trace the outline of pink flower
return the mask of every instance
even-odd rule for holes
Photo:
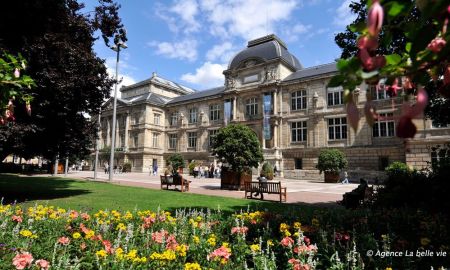
[[[297,259],[292,258],[288,260],[288,263],[293,264],[293,269],[296,270],[309,270],[312,268],[307,264],[303,264]]]
[[[446,45],[446,41],[442,38],[441,37],[437,37],[431,41],[427,47],[429,50],[435,53],[439,53],[445,46]]]
[[[105,250],[108,254],[112,254],[113,253],[112,246],[111,242],[107,240],[103,240],[102,242],[105,248]]]
[[[166,240],[166,249],[168,249],[175,250],[178,245],[178,244],[174,235],[169,235]]]
[[[359,111],[354,102],[353,101],[348,103],[347,104],[346,108],[350,126],[355,130],[357,130],[360,116],[359,115]]]
[[[222,246],[221,247],[215,250],[207,256],[207,259],[213,259],[217,257],[221,257],[225,259],[226,260],[228,260],[231,255],[230,250],[229,248]]]
[[[400,119],[396,129],[397,136],[401,138],[413,138],[417,131],[417,130],[416,126],[412,123],[412,119],[410,117],[406,116],[402,116]]]
[[[86,213],[82,213],[81,215],[82,219],[86,221],[90,220],[90,215]]]
[[[368,32],[373,36],[378,36],[378,35],[381,30],[381,26],[382,28],[384,14],[382,6],[379,4],[379,0],[374,0],[371,7],[370,8],[368,14],[368,23],[367,21],[368,27]]]
[[[20,269],[25,269],[26,267],[31,266],[31,264],[33,260],[33,258],[31,254],[27,252],[25,252],[23,253],[17,254],[13,259],[13,263],[12,263],[16,268],[17,269],[22,270]]]
[[[78,217],[79,215],[77,211],[73,210],[71,210],[69,216],[73,219],[79,218]],[[31,111],[31,108],[30,109]]]
[[[22,221],[23,221],[21,216],[13,215],[12,217],[12,221],[14,221],[18,223],[22,223]]]
[[[70,243],[70,239],[67,237],[60,237],[57,242],[60,244],[64,245],[68,245]]]
[[[28,102],[26,105],[26,111],[29,116],[31,116],[31,106]]]
[[[41,260],[38,260],[34,263],[41,269],[47,270],[50,266],[49,262],[43,259],[39,259]]]
[[[247,233],[248,229],[248,227],[244,226],[242,227],[233,227],[231,230],[231,234],[243,234]]]
[[[376,38],[369,36],[361,36],[358,40],[357,45],[359,49],[367,49],[368,51],[372,51],[376,49],[378,46],[378,42]]]
[[[293,239],[289,237],[286,237],[282,239],[280,243],[281,243],[282,246],[287,247],[291,247],[294,242],[294,240]]]
[[[144,228],[148,228],[156,221],[154,217],[148,216],[149,217],[145,217],[143,218],[144,224],[143,223]]]
[[[398,86],[398,81],[396,78],[391,86],[390,84],[387,88],[387,92],[390,97],[394,97],[398,95],[398,91],[402,89],[400,88],[402,87]]]
[[[381,68],[386,64],[386,60],[384,56],[379,56],[371,57],[367,49],[361,49],[358,54],[358,56],[361,61],[363,66],[367,71],[371,71],[376,69]]]
[[[162,229],[160,232],[156,232],[152,233],[152,240],[158,243],[162,244],[165,238],[167,237],[168,233],[168,232]]]
[[[19,69],[16,68],[14,72],[14,76],[15,78],[19,78],[20,77],[20,73]]]

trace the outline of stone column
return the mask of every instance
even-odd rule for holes
[[[237,97],[235,96],[234,95],[233,100],[232,116],[232,120],[234,121],[237,120]]]
[[[278,109],[277,98],[278,94],[278,90],[275,90],[273,93],[273,101],[272,99],[273,105],[273,114],[276,115],[277,115]]]
[[[274,148],[278,148],[278,144],[279,146],[278,141],[278,121],[276,120],[274,124],[274,131],[273,138],[274,144]]]
[[[111,127],[112,129],[109,117],[106,122],[107,122],[107,133],[106,146],[110,146],[111,148]]]
[[[116,138],[115,142],[115,146],[114,146],[115,148],[120,147],[120,139],[119,141],[120,137],[120,131],[119,133],[120,128],[121,128],[119,124],[119,119],[122,117],[117,117],[116,120],[116,131],[115,129],[116,133],[115,138]]]
[[[128,149],[129,141],[129,115],[127,114],[125,114],[125,137],[124,135],[125,139],[124,146],[127,150]]]

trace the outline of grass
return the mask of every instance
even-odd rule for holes
[[[28,206],[36,204],[45,204],[57,206],[68,209],[85,210],[113,209],[122,210],[142,209],[157,210],[159,206],[162,209],[172,211],[179,208],[204,208],[219,209],[229,213],[249,208],[254,210],[267,209],[275,212],[298,211],[311,210],[315,207],[284,204],[260,201],[203,195],[125,186],[121,186],[108,183],[79,180],[67,178],[51,177],[33,177],[10,174],[0,174],[0,195],[4,204],[16,202],[24,206]]]

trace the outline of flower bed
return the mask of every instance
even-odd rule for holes
[[[384,250],[389,250],[389,235],[383,234],[380,241],[375,240],[374,234],[336,230],[337,225],[333,230],[324,218],[335,223],[327,214],[315,213],[315,217],[310,217],[297,220],[295,218],[266,212],[240,212],[230,216],[224,216],[220,212],[189,210],[180,209],[173,213],[165,211],[128,211],[104,210],[94,213],[79,212],[56,207],[40,205],[23,210],[20,206],[0,205],[0,269],[190,269],[322,269],[361,269],[365,266],[376,264],[381,270],[391,266],[392,260],[373,257],[370,265],[365,252],[370,248]],[[356,234],[360,243],[356,244]]]

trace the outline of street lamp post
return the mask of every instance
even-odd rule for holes
[[[116,65],[116,81],[114,93],[113,109],[112,130],[111,149],[109,167],[109,181],[113,181],[114,165],[114,159],[115,143],[116,135],[115,137],[116,129],[116,121],[117,99],[118,77],[118,69],[120,50],[121,48],[125,49],[127,48],[126,44],[121,41],[119,41],[114,44],[116,45],[112,47],[113,50],[117,52]]]
[[[99,134],[98,134],[100,130],[101,126],[100,127],[101,115],[101,110],[100,108],[98,115],[97,132],[97,136],[95,146],[95,154],[94,171],[94,178],[96,181],[97,177],[98,162],[99,152]]]

